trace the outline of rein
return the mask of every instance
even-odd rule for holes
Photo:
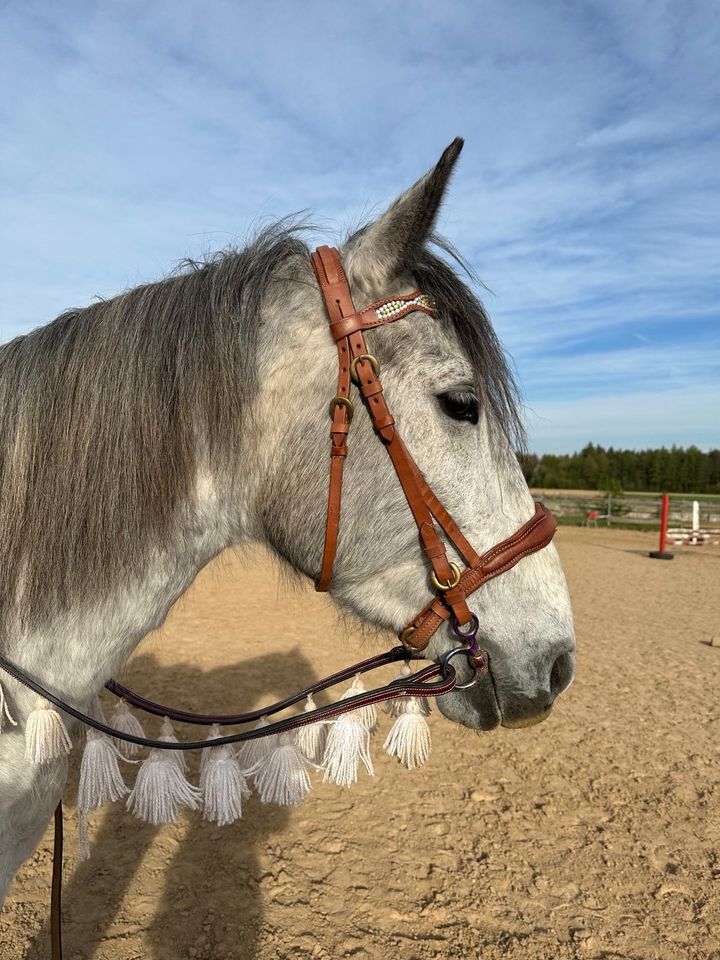
[[[207,740],[171,742],[134,735],[117,729],[69,704],[46,688],[18,666],[0,655],[0,667],[15,679],[78,721],[115,739],[152,749],[171,750],[194,750],[248,741],[291,731],[313,723],[331,720],[345,713],[388,700],[406,697],[437,697],[450,692],[457,684],[457,674],[450,661],[451,655],[459,652],[457,648],[448,652],[441,660],[409,676],[398,678],[384,685],[304,713],[268,724],[260,729],[252,729]],[[360,674],[409,658],[407,651],[402,647],[395,647],[388,651],[353,665],[325,678],[287,698],[255,711],[234,715],[206,715],[179,710],[147,700],[112,679],[104,687],[119,698],[125,700],[144,712],[191,724],[229,726],[245,724],[279,712],[303,700],[309,695],[329,688]]]
[[[382,686],[255,728],[199,741],[182,742],[152,739],[117,729],[67,703],[14,663],[0,655],[0,668],[66,714],[112,739],[156,750],[180,751],[219,747],[295,731],[312,724],[332,721],[344,714],[385,701],[439,696],[475,685],[487,667],[487,654],[477,646],[478,619],[468,608],[467,598],[488,581],[551,542],[557,525],[543,504],[536,504],[534,516],[516,532],[481,555],[477,553],[432,490],[401,439],[383,393],[379,361],[368,350],[364,332],[417,312],[437,316],[433,300],[419,290],[378,301],[356,312],[338,250],[322,245],[310,257],[325,303],[330,332],[338,351],[337,390],[329,405],[331,439],[327,514],[322,559],[315,589],[325,592],[330,586],[340,527],[343,470],[354,407],[350,392],[354,383],[368,412],[376,434],[386,448],[418,530],[419,539],[430,566],[430,578],[436,593],[431,600],[399,633],[400,646],[339,671],[282,700],[257,710],[233,715],[207,715],[180,710],[148,700],[112,679],[104,685],[109,692],[147,713],[195,725],[237,726],[259,720],[294,706],[312,694],[389,664],[421,658],[432,636],[447,621],[460,645],[452,648],[435,662],[415,673],[398,678]],[[56,808],[51,911],[52,960],[62,960],[61,917],[62,844],[63,840],[62,804]],[[461,685],[451,660],[458,655],[466,657],[474,678]],[[465,570],[448,557],[443,533],[463,561]]]

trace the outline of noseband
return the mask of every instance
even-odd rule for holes
[[[330,404],[331,429],[330,472],[327,515],[321,571],[316,582],[316,590],[326,591],[331,581],[340,523],[343,468],[354,407],[350,394],[352,382],[356,385],[377,434],[388,453],[418,529],[420,542],[431,567],[430,578],[438,594],[398,633],[401,644],[411,655],[423,651],[438,628],[451,617],[458,628],[472,623],[473,619],[466,599],[489,580],[514,566],[521,558],[539,550],[551,541],[556,528],[555,520],[542,504],[536,504],[535,515],[510,537],[480,555],[475,551],[451,516],[430,488],[402,440],[386,401],[380,377],[380,364],[367,348],[364,331],[393,322],[417,310],[435,318],[436,312],[432,298],[418,290],[376,302],[357,312],[338,251],[323,245],[311,255],[312,265],[323,295],[331,334],[338,349],[338,370],[337,391]],[[455,561],[449,560],[440,529],[466,564],[464,572]]]

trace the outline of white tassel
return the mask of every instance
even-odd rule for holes
[[[369,750],[370,742],[370,734],[363,721],[360,711],[356,710],[340,716],[329,724],[329,728],[323,761],[325,782],[330,781],[342,786],[348,786],[357,781],[359,763],[361,759],[371,777],[374,772]]]
[[[1,682],[0,684],[0,733],[2,733],[5,719],[14,726],[18,725],[11,714],[5,698],[5,694]]]
[[[108,802],[117,801],[129,792],[120,772],[118,764],[119,751],[110,737],[90,727],[87,732],[87,740],[81,763],[77,808],[78,812],[79,851],[81,859],[86,859],[90,856],[87,828],[87,814]]]
[[[286,806],[296,806],[303,800],[310,788],[310,781],[304,759],[296,746],[296,739],[292,731],[273,736],[274,743],[268,755],[246,773],[253,776],[261,801],[265,803],[275,803]]]
[[[90,700],[88,707],[88,715],[94,719],[102,723],[107,725],[107,719],[105,715],[101,699],[99,695],[97,695]]]
[[[36,709],[29,714],[26,725],[26,739],[25,760],[34,763],[45,763],[56,759],[70,752],[72,744],[60,713],[52,707],[49,701],[44,698],[37,698]]]
[[[178,743],[179,741],[175,734],[171,721],[166,717],[164,717],[161,726],[161,732],[158,740],[162,742],[173,743]],[[184,755],[184,752],[179,750],[175,751],[166,751],[166,753],[178,767],[181,773],[187,772],[187,762]]]
[[[87,740],[81,763],[78,799],[78,807],[87,811],[91,811],[108,802],[116,801],[129,792],[120,772],[118,764],[119,752],[110,737],[90,727],[87,732]]]
[[[386,701],[382,705],[383,711],[391,717],[395,718],[403,711],[403,705],[408,698],[404,697],[397,697]],[[417,700],[423,716],[429,716],[431,711],[430,704],[428,698],[423,697],[411,698]],[[411,675],[413,671],[408,662],[405,662],[399,673],[395,679],[404,679]]]
[[[211,757],[211,750],[207,748],[203,748],[200,753],[200,786],[202,789],[203,779],[208,762]],[[213,724],[211,728],[210,732],[206,738],[209,746],[211,741],[216,739],[222,735],[221,727],[217,724]]]
[[[122,733],[145,738],[145,733],[140,721],[130,712],[127,702],[120,698],[112,714],[110,725],[117,730]],[[139,755],[142,749],[141,745],[115,738],[114,741],[121,754],[126,758],[131,758]]]
[[[301,727],[297,730],[297,746],[301,753],[314,765],[322,765],[327,735],[327,723],[319,722],[314,722]],[[304,712],[311,712],[317,708],[311,694],[307,696]]]
[[[270,735],[268,736],[246,741],[242,744],[238,752],[238,756],[241,767],[248,773],[252,770],[258,768],[259,764],[269,756],[277,739],[277,735]],[[262,717],[256,725],[254,729],[258,730],[266,727],[270,724],[266,717]]]
[[[430,730],[424,715],[420,699],[415,697],[408,697],[402,705],[394,723],[384,743],[384,748],[389,755],[395,757],[409,769],[415,769],[427,761],[431,753],[431,739]]]
[[[181,808],[198,809],[201,803],[201,792],[186,780],[175,758],[167,751],[154,747],[140,766],[134,788],[128,797],[127,806],[128,810],[140,819],[155,825],[174,822]]]
[[[378,716],[376,707],[373,703],[368,705],[357,708],[355,712],[359,715],[369,735],[371,735],[378,729]],[[360,674],[356,674],[351,685],[340,698],[341,701],[368,691]]]
[[[215,747],[210,746],[202,750],[201,763],[200,786],[204,799],[204,818],[223,826],[233,822],[242,816],[242,800],[250,795],[237,755],[230,744],[223,744]],[[221,728],[217,725],[213,725],[208,741],[221,736]]]

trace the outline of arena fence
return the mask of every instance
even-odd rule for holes
[[[622,496],[592,492],[569,492],[537,489],[533,491],[534,496],[547,505],[561,523],[575,523],[579,525],[645,528],[656,531],[660,527],[662,499],[660,495]],[[695,545],[706,542],[720,542],[720,498],[700,501],[681,495],[670,495],[667,540],[678,545]]]

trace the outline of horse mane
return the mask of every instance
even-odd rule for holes
[[[11,623],[39,626],[53,613],[85,600],[89,583],[98,596],[132,580],[146,554],[166,538],[179,509],[189,506],[200,466],[232,472],[244,426],[243,412],[257,391],[261,309],[273,281],[301,278],[308,270],[308,249],[297,233],[303,227],[284,219],[260,232],[246,248],[226,250],[201,263],[187,261],[170,277],[63,314],[49,324],[0,347],[0,629]],[[479,393],[508,437],[522,438],[515,382],[482,303],[443,258],[427,247],[412,268],[419,286],[437,299],[440,323],[451,324],[477,372]],[[302,265],[279,278],[278,269],[294,259]],[[434,238],[445,251],[458,259],[451,245]]]
[[[527,442],[521,414],[520,392],[504,351],[481,300],[473,291],[472,286],[483,286],[479,278],[450,241],[435,233],[431,238],[431,245],[423,248],[411,268],[419,289],[435,298],[440,323],[453,329],[475,373],[478,398],[494,422],[516,450],[523,450]],[[455,261],[472,285],[466,284],[447,260]],[[447,257],[439,256],[436,250],[442,251]]]
[[[257,391],[257,357],[261,306],[278,267],[294,257],[308,258],[307,246],[297,237],[298,226],[282,221],[262,231],[245,249],[224,251],[201,263],[186,261],[171,277],[65,313],[47,325],[0,346],[0,627],[15,622],[38,625],[54,610],[65,609],[86,597],[88,583],[100,595],[137,576],[140,559],[167,535],[177,509],[187,504],[195,485],[200,455],[214,466],[227,465],[238,448],[245,404]]]

